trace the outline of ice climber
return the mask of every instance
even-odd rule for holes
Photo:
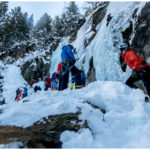
[[[96,24],[92,24],[91,27],[91,31],[92,31],[96,32],[95,25]]]
[[[127,79],[126,83],[129,87],[134,88],[138,88],[133,84],[138,80],[142,80],[142,82],[143,82],[149,96],[150,96],[150,68],[143,58],[138,55],[137,54],[133,49],[129,48],[129,47],[126,43],[122,43],[120,46],[120,50],[119,52],[122,57],[125,61],[125,62],[132,70],[132,75]],[[147,97],[145,97],[145,101],[147,101],[150,99]]]
[[[107,22],[106,26],[108,26],[112,18],[111,14],[108,14],[107,17]]]
[[[73,76],[75,74],[76,68],[74,65],[76,60],[75,59],[73,52],[74,48],[72,45],[66,45],[68,46],[63,46],[61,55],[62,61],[62,69],[64,76],[63,74],[62,81],[62,85],[60,90],[63,90],[67,88],[68,86],[69,75],[69,71],[71,71],[71,75]]]

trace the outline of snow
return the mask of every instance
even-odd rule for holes
[[[119,62],[119,56],[116,47],[123,41],[121,33],[123,31],[128,27],[130,21],[134,22],[131,16],[134,9],[139,7],[138,14],[145,3],[137,2],[110,2],[106,14],[111,13],[113,17],[108,27],[106,27],[106,15],[103,20],[97,27],[97,33],[93,41],[85,48],[84,45],[84,40],[88,39],[93,34],[92,32],[88,32],[90,23],[90,17],[88,17],[84,25],[82,26],[77,35],[77,39],[72,43],[76,48],[78,53],[76,57],[79,61],[75,65],[80,68],[83,65],[86,72],[87,73],[89,69],[89,62],[92,56],[94,61],[94,66],[96,70],[96,77],[98,81],[89,84],[86,87],[79,90],[73,90],[67,89],[63,91],[44,91],[43,83],[42,81],[33,85],[40,85],[43,91],[33,92],[33,88],[29,88],[29,96],[26,97],[18,102],[14,101],[16,94],[16,89],[23,86],[26,82],[21,75],[20,68],[16,65],[20,65],[24,62],[37,56],[41,57],[46,53],[44,52],[36,51],[27,55],[13,64],[4,66],[4,70],[2,74],[4,76],[3,89],[4,90],[3,95],[6,101],[6,104],[0,106],[1,113],[0,116],[0,125],[6,125],[24,127],[28,127],[37,121],[43,121],[42,118],[51,115],[74,112],[73,113],[77,112],[80,107],[81,113],[79,116],[83,123],[86,119],[89,127],[81,129],[77,132],[69,131],[64,131],[61,135],[60,139],[62,142],[62,148],[150,148],[150,136],[149,132],[150,126],[150,103],[145,103],[144,100],[145,94],[139,89],[132,89],[125,85],[124,82],[132,71],[128,68],[124,74],[122,71]],[[49,71],[51,74],[57,70],[57,66],[61,59],[61,50],[64,45],[68,44],[68,37],[62,41],[52,55],[50,63],[51,66]],[[0,148],[19,147],[20,143],[10,143],[7,145],[0,145]],[[107,112],[104,115],[99,109],[103,109]],[[117,46],[112,45],[115,39],[117,42]],[[93,108],[90,104],[97,106],[97,108]],[[86,63],[82,64],[84,58]],[[23,103],[24,100],[28,100],[27,102]],[[1,61],[0,65],[3,66]]]
[[[20,68],[15,65],[6,65],[4,70],[2,74],[4,76],[3,91],[4,89],[3,96],[5,97],[5,101],[6,103],[10,103],[14,102],[16,94],[16,90],[19,88],[23,87],[25,82],[25,84],[27,84],[23,77],[22,78]]]
[[[40,120],[43,121],[42,118],[50,115],[74,112],[77,112],[80,107],[82,113],[79,115],[79,119],[83,120],[87,120],[89,128],[85,129],[81,129],[77,132],[72,132],[66,131],[61,134],[61,140],[63,143],[63,148],[130,148],[146,148],[150,147],[149,141],[150,137],[149,131],[150,125],[149,116],[150,118],[150,103],[145,103],[144,98],[145,94],[139,89],[134,90],[128,87],[121,82],[111,81],[101,81],[93,82],[83,89],[77,90],[52,91],[44,91],[44,90],[29,94],[29,96],[20,100],[17,104],[14,100],[13,94],[15,93],[15,87],[21,86],[24,81],[21,77],[18,67],[12,65],[8,65],[4,72],[5,76],[5,83],[8,83],[10,76],[14,79],[9,83],[9,87],[5,84],[5,95],[7,102],[7,104],[0,106],[3,112],[0,116],[0,125],[7,125],[25,127],[31,126],[35,122]],[[94,109],[87,101],[96,106],[107,111],[105,115],[98,109]],[[23,100],[27,100],[29,101],[23,104]],[[15,76],[19,82],[15,82]],[[9,93],[6,96],[6,92]],[[42,85],[42,81],[40,84]]]

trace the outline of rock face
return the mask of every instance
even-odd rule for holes
[[[1,105],[5,104],[5,100],[2,94],[3,90],[3,89],[2,86],[3,88],[2,82],[3,84],[3,78],[4,78],[1,73],[4,69],[1,65],[0,68],[0,105]]]
[[[150,60],[149,62],[148,59],[150,56],[150,8],[150,2],[147,2],[145,6],[142,8],[141,12],[137,17],[138,8],[137,8],[133,11],[132,18],[133,18],[135,22],[134,26],[132,22],[130,22],[130,26],[123,32],[122,33],[123,41],[127,43],[131,40],[131,35],[134,35],[134,37],[132,41],[131,46],[134,50],[138,52],[138,54],[144,58],[144,59],[148,61],[146,62],[150,64]]]
[[[37,58],[35,59],[34,59],[30,61],[25,62],[21,67],[21,72],[25,80],[29,83],[30,83],[31,79],[33,79],[37,82],[39,79],[39,78],[43,79],[44,76],[47,75],[48,71],[49,71],[50,65],[49,63],[45,63],[42,58]]]
[[[150,2],[147,2],[145,6],[142,8],[141,12],[138,17],[137,14],[138,8],[136,8],[133,12],[132,17],[135,21],[135,22],[134,26],[132,22],[130,22],[130,26],[123,32],[122,33],[123,41],[129,44],[128,42],[131,40],[131,36],[134,35],[134,37],[132,41],[131,46],[140,56],[144,58],[149,65],[150,65],[150,59],[149,61],[150,55],[150,8]],[[141,81],[138,81],[134,84],[141,89],[146,93],[147,93]],[[126,66],[123,60],[121,58],[120,60],[123,72],[124,70],[125,72]]]
[[[90,60],[90,65],[89,63],[90,67],[89,68],[89,72],[87,73],[87,77],[88,83],[90,83],[96,81],[96,71],[93,64],[93,56]]]
[[[100,7],[94,12],[91,18],[91,21],[95,27],[96,29],[96,27],[104,18],[106,14],[108,3],[109,5],[109,2],[106,2],[102,3]],[[96,32],[92,32],[94,33],[90,35],[92,36],[90,37],[84,41],[84,47],[87,47],[89,45],[96,35]]]
[[[14,127],[7,126],[5,127],[0,127],[0,144],[6,144],[12,142],[25,142],[27,147],[30,148],[61,148],[61,144],[60,137],[61,133],[67,130],[72,131],[77,131],[81,128],[85,128],[89,127],[85,123],[81,125],[77,124],[82,121],[78,119],[78,115],[81,113],[79,112],[75,113],[71,113],[58,115],[48,116],[47,118],[43,118],[43,120],[35,123],[31,126],[26,128]]]
[[[78,22],[78,26],[76,27],[76,31],[75,31],[71,34],[69,42],[72,43],[75,39],[76,41],[77,36],[77,32],[80,28],[85,22],[86,21],[85,18],[81,18],[83,19],[79,19]]]
[[[30,51],[34,51],[35,45],[36,47],[35,43],[25,42],[27,43],[21,43],[17,45],[17,44],[13,47],[7,51],[1,53],[0,58],[1,59],[3,59],[9,56],[10,57],[15,58],[13,59],[23,58],[25,54],[25,53],[29,53]]]
[[[99,6],[99,9],[93,13],[92,19],[92,23],[96,26],[103,20],[105,15],[106,15],[107,7],[109,3],[110,2],[105,2],[103,3],[102,4],[100,8]]]
[[[147,2],[146,4],[141,11],[141,12],[137,19],[135,26],[135,35],[132,43],[132,47],[138,52],[142,55],[144,55],[145,60],[146,59],[150,57],[150,8],[149,10],[150,6],[150,2]],[[150,62],[149,63],[150,65]]]

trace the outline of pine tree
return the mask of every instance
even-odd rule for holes
[[[33,29],[34,23],[33,14],[28,18],[27,23],[28,26],[30,31]]]
[[[64,30],[63,25],[62,18],[61,18],[58,16],[56,16],[54,21],[53,22],[53,36],[56,37],[63,37],[64,35],[64,31],[63,28]]]
[[[0,22],[4,21],[4,20],[6,16],[6,14],[8,10],[8,2],[0,2]]]
[[[68,32],[67,35],[70,35],[71,33],[76,31],[78,23],[79,18],[80,20],[81,14],[80,15],[79,10],[78,6],[74,3],[76,2],[71,2],[67,5],[69,6],[66,6],[66,13],[65,11],[66,15],[66,24],[68,28]]]
[[[40,18],[40,19],[37,23],[35,27],[36,32],[42,32],[42,33],[47,35],[51,32],[52,26],[52,20],[50,16],[46,13]]]
[[[4,26],[5,22],[6,14],[7,16],[8,6],[8,2],[0,2],[0,51],[4,51],[4,46],[5,32]]]
[[[53,39],[52,23],[52,19],[46,12],[39,20],[36,25],[34,29],[34,36],[38,41],[39,46],[42,46],[42,48],[46,48],[51,42]]]
[[[26,18],[27,14],[23,14],[20,7],[15,7],[17,8],[12,9],[10,13],[7,16],[5,20],[4,26],[3,43],[3,47],[7,47],[6,48],[10,46],[16,42],[22,41],[28,39],[29,35],[29,29],[26,22]]]

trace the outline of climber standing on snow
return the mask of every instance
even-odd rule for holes
[[[68,46],[63,46],[61,55],[62,61],[62,69],[64,76],[63,74],[62,81],[62,85],[60,90],[63,90],[67,88],[68,86],[69,75],[69,71],[71,71],[71,73],[72,77],[75,73],[76,67],[74,66],[75,62],[76,61],[73,53],[74,47],[71,45],[66,45]]]
[[[47,91],[49,87],[50,89],[51,85],[51,82],[50,73],[48,73],[48,74],[44,80],[45,82],[45,91]]]
[[[60,92],[62,85],[63,74],[62,67],[62,62],[60,62],[57,67],[57,77],[59,81],[58,82],[58,89]]]
[[[28,91],[27,87],[24,87],[23,90],[22,98],[29,96],[28,95]]]
[[[131,75],[126,82],[127,85],[132,88],[137,88],[134,84],[137,80],[141,79],[144,84],[145,87],[149,96],[150,96],[150,68],[143,58],[137,55],[135,51],[134,51],[130,48],[129,47],[126,43],[122,43],[120,46],[120,50],[119,52],[122,57],[125,61],[128,66],[133,70]],[[148,101],[148,97],[147,98],[146,96],[145,101]]]

